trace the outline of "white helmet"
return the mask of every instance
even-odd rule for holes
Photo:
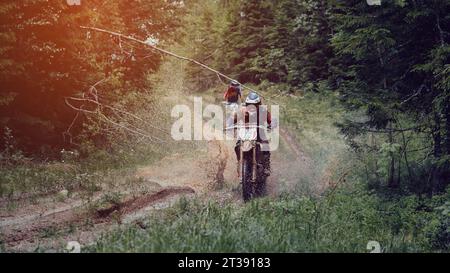
[[[241,85],[238,81],[234,80],[233,79],[230,83],[230,86],[236,87],[240,87]]]
[[[259,104],[261,103],[261,99],[259,95],[255,92],[250,92],[245,101],[246,104]]]

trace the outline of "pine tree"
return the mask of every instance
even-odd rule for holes
[[[268,38],[274,20],[273,13],[274,5],[273,1],[263,0],[264,1],[252,0],[242,2],[237,10],[233,10],[230,19],[229,27],[225,33],[226,39],[224,43],[224,69],[237,77],[242,82],[252,82],[257,83],[266,78],[271,77],[271,70],[266,67],[265,62],[265,53],[268,49],[270,45]]]
[[[365,109],[368,119],[362,122],[349,121],[342,126],[343,130],[349,138],[371,130],[387,133],[389,145],[394,145],[394,134],[407,130],[415,132],[430,132],[433,136],[434,156],[441,156],[441,135],[445,126],[440,126],[445,115],[445,101],[449,90],[445,86],[445,65],[449,62],[448,45],[448,34],[449,18],[446,12],[449,8],[449,1],[384,1],[380,7],[369,6],[360,1],[338,1],[334,11],[334,32],[332,43],[336,56],[332,63],[332,81],[342,95],[342,100],[350,110]],[[394,178],[395,163],[393,151],[390,151],[388,185],[395,187],[399,185]],[[414,117],[412,129],[402,128],[398,123],[398,118]]]

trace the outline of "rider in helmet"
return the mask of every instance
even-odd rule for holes
[[[262,107],[261,108],[262,102],[261,97],[256,92],[252,91],[248,95],[245,100],[245,107],[241,108],[241,112],[245,118],[245,122],[248,123],[250,119],[250,116],[254,114],[258,116],[257,117],[256,119],[258,123],[257,125],[259,126],[261,121],[260,118],[261,114],[266,117],[265,124],[262,124],[263,126],[266,125],[269,130],[271,127],[272,120],[271,119],[271,114],[268,110],[266,106]],[[235,122],[237,122],[236,115],[235,117]],[[257,141],[262,141],[261,138]],[[267,138],[262,138],[264,140]]]
[[[240,83],[234,80],[232,80],[227,90],[224,95],[224,100],[228,103],[238,103],[239,99],[241,99],[242,101],[241,85]]]
[[[269,129],[271,129],[272,121],[271,114],[268,110],[266,106],[262,106],[262,102],[261,97],[257,93],[252,91],[248,95],[245,100],[245,107],[241,108],[241,114],[243,118],[245,123],[256,120],[257,122],[257,126],[265,126]],[[270,151],[262,151],[262,163],[264,168],[264,172],[266,176],[270,175]],[[268,141],[265,132],[261,132],[258,129],[258,142],[268,145]],[[240,160],[240,141],[238,140],[235,147],[235,152],[237,157],[238,163]],[[234,120],[235,124],[239,121],[236,113]],[[250,117],[255,114],[254,118]]]

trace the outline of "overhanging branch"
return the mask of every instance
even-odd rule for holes
[[[190,62],[210,71],[217,75],[222,77],[231,81],[233,80],[238,81],[224,74],[219,71],[191,58],[185,57],[163,49],[149,43],[145,41],[137,39],[133,37],[129,36],[116,32],[98,28],[94,27],[79,26],[83,29],[91,30],[108,34],[132,41],[144,45],[162,53],[188,62]],[[251,91],[256,92],[257,91],[245,85],[241,84],[242,87]]]

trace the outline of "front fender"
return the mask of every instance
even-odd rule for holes
[[[247,152],[251,150],[255,147],[255,143],[252,141],[245,141],[241,143],[241,147],[239,148],[241,148],[243,152]]]

